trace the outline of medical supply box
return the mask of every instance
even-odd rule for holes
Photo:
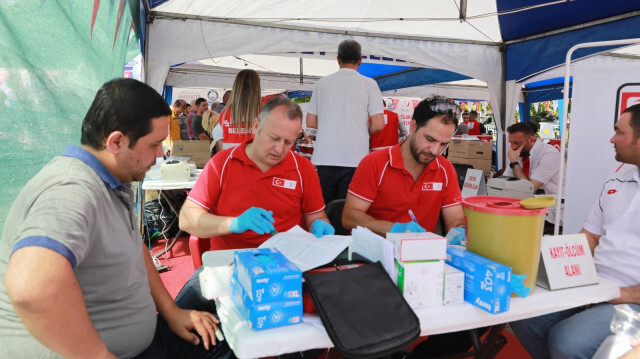
[[[464,301],[464,291],[465,273],[450,265],[445,263],[444,268],[444,281],[442,301],[445,306],[458,304],[462,304]]]
[[[511,268],[478,255],[460,247],[452,246],[447,247],[447,256],[446,263],[464,272],[465,273],[464,294],[464,300],[490,313],[495,314],[505,312],[509,309],[511,290],[510,291]]]
[[[465,164],[473,166],[474,169],[479,169],[483,171],[486,178],[491,178],[492,153],[493,149],[492,144],[489,142],[478,140],[453,140],[449,143],[447,159],[452,163],[457,164]]]
[[[444,260],[446,255],[446,238],[434,233],[427,232],[425,233],[387,233],[386,238],[394,244],[394,255],[397,260],[404,261]]]
[[[300,323],[302,320],[302,298],[300,297],[293,299],[286,299],[277,301],[258,303],[254,302],[249,295],[244,289],[235,275],[231,275],[231,298],[238,310],[246,320],[250,322],[250,327],[255,330],[258,330]]]
[[[396,283],[400,291],[409,305],[415,309],[430,306],[443,305],[442,297],[444,272],[444,260],[416,261],[407,262],[395,260],[396,268]]]
[[[246,291],[254,303],[260,303],[290,299],[301,299],[302,295],[302,274],[300,270],[281,253],[275,248],[255,248],[253,249],[242,249],[234,251],[234,273],[242,286]]]

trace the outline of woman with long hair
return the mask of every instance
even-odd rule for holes
[[[247,139],[254,137],[251,128],[260,111],[262,105],[261,94],[260,79],[258,73],[253,70],[246,69],[239,72],[234,81],[231,94],[230,99],[221,114],[219,122],[223,130],[223,148],[226,149],[237,145]]]

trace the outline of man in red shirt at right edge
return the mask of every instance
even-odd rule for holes
[[[461,194],[455,170],[452,164],[441,155],[447,147],[456,129],[456,119],[461,111],[455,103],[438,97],[422,100],[415,108],[407,140],[400,144],[378,151],[374,151],[362,159],[356,170],[348,191],[342,217],[343,226],[347,229],[363,226],[384,237],[389,232],[416,232],[435,231],[440,212],[444,219],[447,235],[447,242],[458,243],[464,238],[464,215],[460,200]],[[439,357],[467,351],[472,345],[471,335],[467,331],[431,336],[414,348],[413,356],[418,357]]]

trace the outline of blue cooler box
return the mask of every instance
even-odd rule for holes
[[[239,281],[254,303],[260,303],[284,300],[287,299],[302,299],[302,274],[300,270],[282,254],[276,248],[257,248],[255,249],[243,249],[234,251],[234,273]]]
[[[464,300],[490,313],[495,314],[505,312],[509,309],[511,292],[510,287],[511,268],[478,255],[462,248],[450,246],[447,249],[447,256],[446,263],[465,273],[464,290]]]
[[[251,329],[259,330],[288,325],[301,323],[303,314],[302,307],[302,299],[300,298],[269,302],[257,303],[253,302],[238,280],[235,275],[231,275],[231,299],[245,319],[250,322]]]

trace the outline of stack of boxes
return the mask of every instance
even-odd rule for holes
[[[478,255],[463,248],[452,246],[447,248],[447,263],[463,272],[465,277],[464,290],[464,300],[490,313],[495,314],[505,312],[509,309],[511,292],[510,288],[511,272],[511,268]]]
[[[489,142],[478,140],[452,140],[449,144],[447,158],[450,162],[458,164],[467,164],[473,166],[474,169],[479,169],[483,171],[486,178],[491,178],[492,149],[493,145]]]
[[[398,287],[410,306],[415,309],[429,306],[455,304],[462,302],[461,276],[452,274],[445,286],[445,268],[444,259],[446,255],[446,239],[436,234],[428,232],[426,233],[387,233],[386,238],[393,243],[396,268],[396,276],[395,280]]]
[[[253,329],[257,330],[298,323],[302,322],[302,274],[300,270],[275,248],[240,249],[234,252],[234,268],[231,280],[231,299]]]

